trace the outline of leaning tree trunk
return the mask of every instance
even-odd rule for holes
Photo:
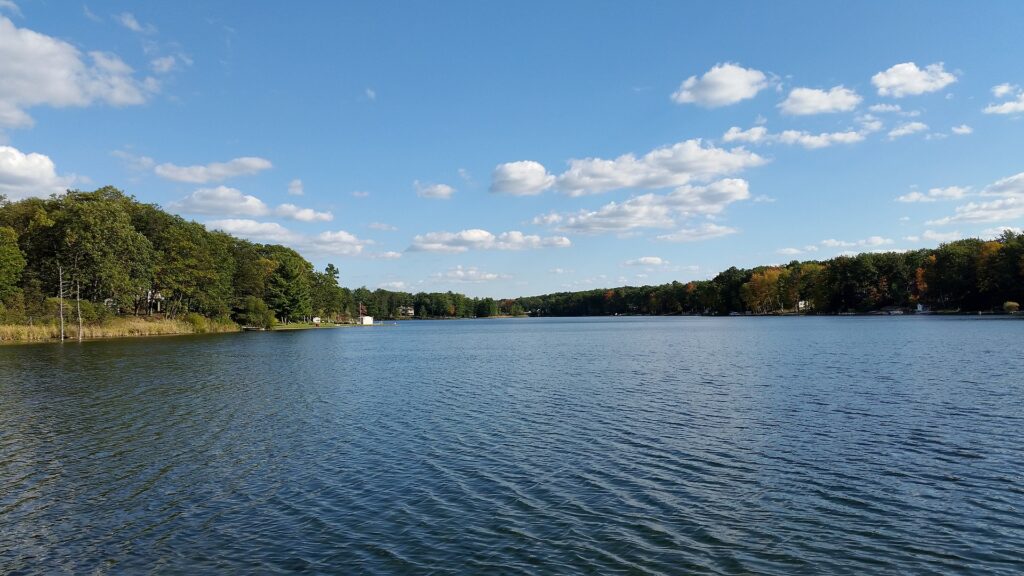
[[[63,342],[65,338],[64,327],[64,318],[63,295],[63,290],[62,267],[58,264],[59,282],[59,303],[60,325],[60,338]]]
[[[82,340],[82,320],[80,304],[80,282],[76,280],[76,303],[78,326],[78,341],[81,342]]]

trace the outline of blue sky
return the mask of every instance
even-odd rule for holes
[[[292,245],[319,266],[334,262],[345,285],[420,291],[450,290],[497,297],[708,278],[730,265],[751,266],[871,250],[905,250],[1024,225],[1024,52],[1019,32],[1023,2],[692,3],[671,2],[415,3],[154,3],[0,0],[0,193],[14,198],[109,184],[184,216],[253,240]]]

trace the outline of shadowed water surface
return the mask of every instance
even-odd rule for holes
[[[637,318],[408,322],[397,327],[267,333],[0,347],[0,573],[209,572],[714,574],[1019,573],[1024,569],[1024,390],[1020,356],[1024,322],[1012,319],[901,318]]]

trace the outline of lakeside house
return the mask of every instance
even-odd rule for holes
[[[358,325],[367,326],[372,326],[374,323],[374,318],[371,316],[360,316],[357,323]]]

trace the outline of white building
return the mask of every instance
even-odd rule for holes
[[[367,326],[371,326],[374,324],[374,320],[372,316],[360,316],[358,323],[360,325]]]

